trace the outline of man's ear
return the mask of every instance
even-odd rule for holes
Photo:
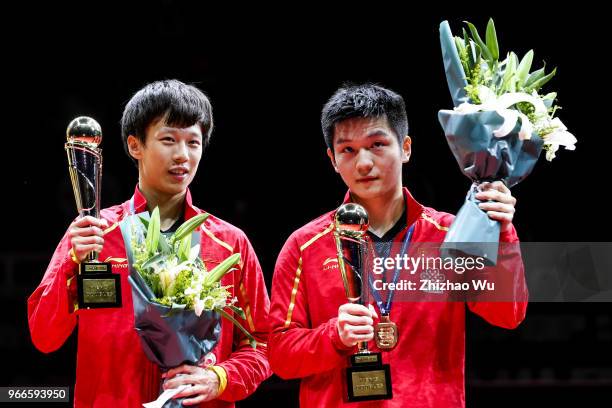
[[[135,160],[139,160],[142,159],[143,153],[143,148],[142,143],[139,139],[132,135],[128,135],[127,142],[128,150],[130,154]]]
[[[329,148],[327,148],[327,154],[336,173],[340,173],[339,172],[338,168],[336,164],[335,158],[331,149]]]
[[[406,135],[403,141],[402,146],[402,163],[406,163],[409,161],[411,153],[411,140],[410,136]]]

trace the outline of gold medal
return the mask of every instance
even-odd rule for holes
[[[388,315],[382,315],[381,320],[375,327],[375,340],[376,344],[379,349],[387,351],[391,350],[396,347],[398,340],[398,329],[395,323],[390,320]]]

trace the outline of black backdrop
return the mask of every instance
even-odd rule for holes
[[[314,217],[337,206],[346,190],[328,163],[319,124],[320,108],[342,82],[374,81],[397,91],[406,99],[414,154],[404,170],[405,183],[420,202],[444,211],[456,212],[470,183],[457,168],[437,121],[437,110],[451,107],[439,51],[438,24],[446,18],[457,33],[464,18],[483,28],[489,15],[494,17],[503,54],[510,49],[522,56],[530,48],[535,48],[535,61],[558,67],[558,74],[547,88],[559,91],[560,117],[579,140],[576,152],[561,151],[551,164],[541,158],[530,178],[512,190],[518,201],[515,223],[522,241],[609,241],[608,171],[604,165],[610,147],[607,68],[606,21],[601,10],[589,8],[525,10],[477,8],[458,10],[403,11],[396,6],[347,4],[342,12],[312,6],[274,7],[259,5],[243,10],[236,4],[231,14],[172,0],[110,7],[97,4],[75,8],[21,4],[6,13],[2,33],[4,53],[2,166],[3,172],[0,322],[0,350],[5,369],[0,370],[0,385],[74,385],[76,340],[74,336],[57,352],[45,356],[32,347],[27,329],[26,299],[40,281],[49,258],[75,212],[63,148],[65,128],[72,118],[84,114],[98,119],[104,131],[104,169],[102,201],[104,207],[128,199],[134,188],[138,172],[123,152],[118,125],[124,104],[136,90],[154,79],[177,78],[197,85],[209,95],[214,108],[215,130],[191,190],[197,205],[244,229],[257,251],[269,288],[276,255],[291,232]],[[468,406],[503,405],[540,398],[558,405],[581,403],[612,394],[612,323],[610,304],[532,304],[523,325],[511,332],[488,326],[476,317],[468,316],[466,372]],[[267,401],[296,405],[296,384],[273,378],[241,406],[254,406]]]

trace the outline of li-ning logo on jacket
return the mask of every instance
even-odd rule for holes
[[[324,271],[332,269],[337,269],[338,267],[338,261],[336,257],[333,258],[329,257],[323,262],[322,266]]]
[[[125,258],[118,258],[112,257],[108,257],[104,260],[105,264],[107,262],[111,262],[115,265],[112,265],[121,268],[127,268],[127,259]]]

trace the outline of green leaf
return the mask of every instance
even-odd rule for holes
[[[469,61],[472,71],[476,65],[477,64],[479,59],[480,53],[479,47],[474,42],[470,42],[469,50],[468,53]]]
[[[151,215],[148,227],[147,236],[145,241],[147,251],[151,256],[157,252],[159,240],[160,230],[160,220],[159,209],[157,206],[153,211]]]
[[[242,308],[233,305],[229,305],[231,306],[228,306],[234,313],[238,315],[241,319],[246,320],[246,315]]]
[[[556,98],[557,94],[556,92],[551,92],[542,97],[542,99],[546,107],[549,109],[551,108]]]
[[[241,330],[245,335],[248,338],[250,346],[255,349],[257,345],[257,343],[255,339],[240,323],[224,310],[222,309],[216,309],[222,316],[231,322]]]
[[[500,87],[501,93],[508,92],[510,87],[511,81],[515,74],[515,64],[516,59],[510,54],[506,60],[506,64],[503,77]]]
[[[513,52],[510,52],[510,58],[512,59],[513,63],[514,70],[513,70],[516,75],[516,71],[519,64],[518,56]]]
[[[494,61],[491,53],[484,42],[482,40],[478,33],[477,29],[476,28],[472,23],[465,21],[472,35],[472,38],[475,42],[480,48],[482,53],[487,61],[491,63]]]
[[[164,257],[164,254],[160,253],[154,256],[153,256],[146,261],[141,265],[141,269],[146,269],[150,267]]]
[[[493,60],[497,61],[499,58],[499,48],[496,33],[495,26],[492,18],[490,18],[487,25],[486,34],[486,44],[487,48],[490,52]]]
[[[526,92],[530,92],[534,90],[538,90],[554,77],[556,73],[556,68],[554,68],[552,72],[551,72],[547,75],[537,80],[530,85],[526,88]]]
[[[545,66],[546,64],[544,62],[544,66],[540,69],[531,73],[525,82],[524,86],[527,87],[534,83],[536,81],[540,79],[544,76],[545,70]]]
[[[145,229],[148,229],[149,221],[145,218],[141,216],[138,217],[143,225],[144,225]]]
[[[162,254],[168,255],[172,253],[172,250],[168,243],[166,238],[164,234],[160,234],[159,237],[159,247],[161,251]]]
[[[454,37],[455,44],[457,51],[460,56],[465,52],[465,47],[462,39],[458,37]]]
[[[515,92],[516,90],[517,76],[517,68],[519,64],[518,56],[513,52],[510,53],[510,58],[512,62],[512,74],[507,85],[507,90],[510,92]]]
[[[189,255],[191,247],[192,234],[187,234],[186,236],[182,238],[179,242],[178,256],[180,262],[186,261],[189,259]]]
[[[534,53],[532,49],[525,54],[518,67],[517,72],[518,87],[523,87],[524,85],[532,65]]]

